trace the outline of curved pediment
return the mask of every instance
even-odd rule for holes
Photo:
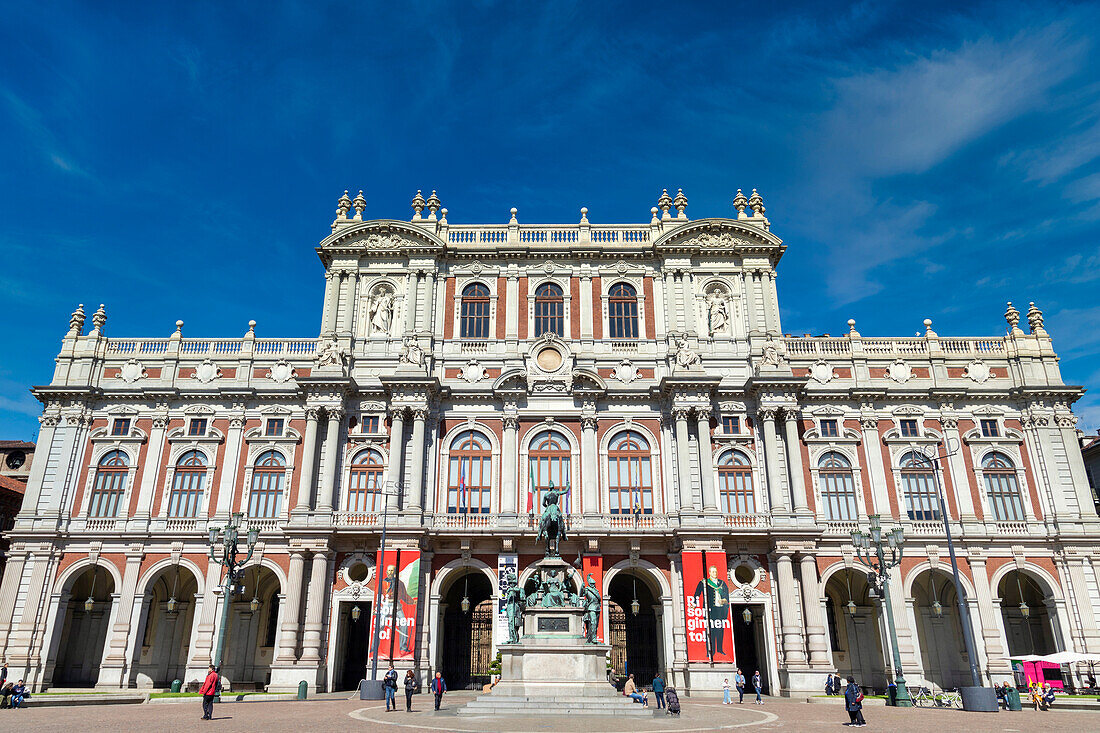
[[[428,250],[438,251],[444,249],[445,243],[433,233],[422,227],[406,222],[394,220],[372,220],[339,227],[318,245],[318,253],[337,251],[368,251],[374,254],[397,254],[411,250],[421,251]]]
[[[756,226],[732,219],[711,218],[694,221],[674,229],[658,238],[654,243],[656,249],[689,249],[697,251],[754,251],[783,249],[782,240],[770,232]]]

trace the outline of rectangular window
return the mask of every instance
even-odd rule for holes
[[[828,419],[824,420],[821,420],[820,424],[821,428],[821,437],[838,437],[838,427],[837,420],[833,419]]]
[[[919,437],[918,424],[916,419],[904,419],[900,421],[900,432],[902,437]]]
[[[265,435],[269,437],[277,437],[283,435],[283,430],[284,420],[280,418],[275,419],[268,419],[266,422]]]
[[[733,435],[740,433],[740,418],[735,416],[724,416],[722,419],[722,429],[724,434]]]
[[[380,418],[377,416],[367,416],[362,419],[362,432],[367,433],[378,433],[379,431]]]
[[[989,438],[994,438],[999,437],[999,427],[996,419],[983,419],[980,421],[981,431],[983,436]]]
[[[203,418],[196,418],[190,420],[188,432],[188,436],[202,436],[206,435],[207,423],[207,419]]]
[[[114,420],[112,424],[111,435],[114,436],[128,436],[130,431],[130,418],[119,418]]]

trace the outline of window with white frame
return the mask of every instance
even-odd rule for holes
[[[1026,517],[1013,461],[1003,453],[995,452],[987,456],[982,463],[982,469],[987,496],[995,521],[1024,521]]]
[[[609,338],[614,339],[637,339],[639,335],[639,316],[638,301],[636,291],[632,286],[626,283],[617,283],[610,288],[608,296],[608,310]]]
[[[126,454],[119,450],[114,450],[103,456],[98,463],[89,503],[88,516],[94,518],[110,518],[117,517],[125,492],[128,476],[129,462]]]
[[[384,476],[384,462],[381,454],[376,449],[365,449],[356,454],[352,461],[346,504],[347,512],[380,512],[383,508],[384,497],[382,491]]]
[[[995,438],[1000,437],[999,426],[997,419],[980,419],[980,428],[982,436],[988,438]]]
[[[189,421],[188,430],[188,436],[195,437],[205,436],[207,429],[207,418],[193,418]]]
[[[490,291],[484,284],[475,282],[468,285],[464,288],[461,298],[460,309],[460,337],[474,339],[489,339]]]
[[[722,416],[722,428],[723,434],[730,435],[735,435],[740,434],[740,416]]]
[[[900,433],[902,437],[919,437],[919,430],[918,421],[915,419],[901,419],[899,422]]]
[[[116,418],[112,421],[111,434],[112,436],[121,437],[129,436],[131,422],[130,418]]]
[[[858,519],[858,514],[855,483],[851,465],[847,458],[834,450],[824,454],[818,461],[820,492],[826,519],[836,521],[853,521]]]
[[[934,467],[929,459],[911,451],[903,455],[900,462],[900,473],[906,511],[910,520],[938,520],[940,516],[938,498],[936,493],[933,473]]]
[[[193,518],[197,516],[202,500],[207,468],[207,461],[205,455],[196,449],[185,453],[177,460],[174,473],[172,487],[169,497],[167,516],[173,518]]]
[[[756,513],[752,468],[749,459],[739,451],[730,450],[723,453],[718,462],[718,474],[721,508],[724,513],[733,515]]]
[[[838,437],[838,421],[835,419],[822,419],[820,422],[820,432],[822,437]]]
[[[479,432],[472,430],[462,431],[452,442],[449,453],[448,513],[488,513],[490,509],[492,462],[492,451],[489,439]]]
[[[564,300],[562,288],[553,283],[543,283],[536,288],[534,303],[534,333],[536,337],[546,333],[551,333],[558,336],[564,336]]]
[[[644,514],[654,513],[650,446],[643,436],[635,431],[625,431],[615,436],[608,445],[608,464],[609,510],[610,514],[628,514],[637,511]]]
[[[570,446],[566,439],[557,432],[547,430],[540,433],[533,438],[528,452],[532,510],[541,512],[543,493],[551,487],[561,488],[571,484],[570,465]],[[572,506],[571,492],[560,499],[561,507],[564,513],[569,514]]]
[[[266,437],[277,437],[282,436],[284,427],[284,420],[281,418],[270,418],[266,420],[264,433]]]
[[[286,465],[285,459],[278,451],[270,450],[260,455],[254,463],[249,497],[248,516],[252,518],[277,518],[281,514]]]

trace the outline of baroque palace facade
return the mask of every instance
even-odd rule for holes
[[[502,639],[499,598],[542,552],[532,524],[545,488],[569,486],[562,555],[596,578],[606,601],[599,635],[613,645],[610,667],[647,681],[659,669],[680,689],[714,689],[737,668],[760,671],[771,693],[821,689],[827,671],[853,672],[864,684],[882,687],[893,666],[880,603],[853,551],[851,533],[875,514],[905,530],[905,556],[889,584],[906,678],[952,687],[970,678],[933,472],[938,472],[977,641],[978,665],[987,680],[1009,680],[1011,656],[1065,650],[1100,652],[1099,527],[1080,455],[1071,406],[1084,390],[1064,384],[1040,311],[1008,309],[1005,336],[940,338],[927,320],[923,337],[867,338],[854,327],[839,337],[788,337],[781,332],[775,270],[786,247],[771,231],[761,197],[737,192],[735,218],[687,219],[683,194],[661,197],[648,225],[595,224],[545,225],[484,225],[450,224],[436,194],[414,198],[412,222],[364,219],[365,199],[341,197],[332,230],[316,249],[327,275],[319,338],[261,339],[252,322],[241,339],[184,338],[181,321],[169,338],[109,338],[102,305],[86,333],[83,307],[74,312],[50,384],[33,389],[44,406],[38,448],[0,591],[0,644],[12,678],[25,677],[33,688],[163,686],[200,679],[216,648],[223,602],[230,602],[223,673],[233,687],[355,689],[374,649],[425,676],[441,670],[454,688],[484,682],[494,645]],[[229,599],[222,598],[223,567],[210,559],[208,533],[238,511],[260,538]],[[923,457],[938,446],[951,454],[937,463]],[[708,633],[703,614],[722,619]]]

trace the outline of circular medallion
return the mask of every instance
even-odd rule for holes
[[[561,365],[563,360],[560,354],[556,349],[550,348],[546,348],[538,352],[536,359],[538,366],[545,371],[551,372],[557,370]]]

